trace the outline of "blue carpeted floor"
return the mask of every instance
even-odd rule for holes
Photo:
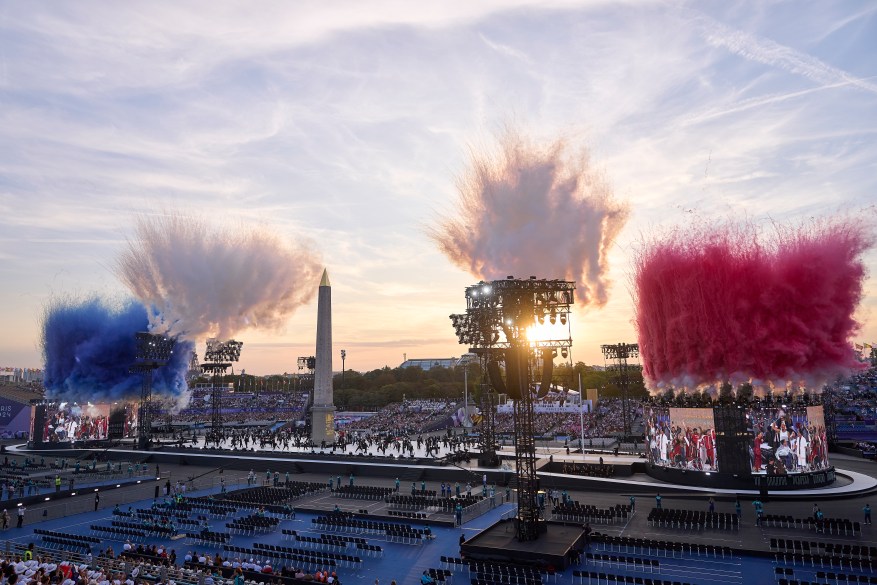
[[[461,533],[468,539],[500,519],[502,515],[512,510],[512,504],[504,504],[459,528],[432,527],[435,539],[424,545],[407,545],[383,541],[372,535],[365,536],[371,544],[380,545],[384,550],[383,558],[364,557],[362,568],[356,570],[341,568],[337,570],[342,584],[357,583],[371,585],[377,580],[382,585],[389,585],[393,579],[400,585],[417,585],[424,569],[441,567],[440,556],[459,557],[458,541]],[[582,566],[575,569],[641,577],[669,579],[675,582],[703,585],[755,585],[776,583],[774,563],[766,559],[744,558],[702,558],[666,559],[661,557],[661,574],[638,572],[615,567]],[[12,528],[6,531],[5,537],[20,542],[40,541],[32,535],[35,527],[91,535],[89,525],[98,523],[108,525],[112,518],[110,508],[40,523],[29,522],[21,529]],[[235,536],[230,543],[238,546],[249,547],[256,541],[266,544],[297,546],[294,542],[282,540],[281,529],[285,528],[316,536],[318,532],[311,523],[312,514],[299,513],[295,520],[283,520],[273,533],[255,537]],[[175,550],[181,559],[187,550],[202,550],[185,544],[184,540],[173,541],[153,539],[148,544],[161,543]],[[549,581],[558,585],[578,585],[581,581],[572,575],[573,567]],[[795,579],[816,581],[816,569],[795,569]],[[453,585],[468,585],[470,580],[468,573],[459,570],[454,574]],[[215,519],[210,522],[214,531],[225,531],[225,519]],[[104,538],[103,548],[111,544],[117,553],[123,542]],[[147,508],[152,504],[152,499],[130,504],[135,508]],[[193,496],[208,495],[216,490],[204,490],[188,495]],[[216,547],[203,550],[214,554],[221,551]],[[249,515],[248,511],[238,515]]]

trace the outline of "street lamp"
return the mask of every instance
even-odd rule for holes
[[[345,373],[345,367],[346,351],[345,349],[341,349],[340,353],[342,361],[342,384],[344,383]]]

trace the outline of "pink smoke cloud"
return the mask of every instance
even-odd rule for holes
[[[766,242],[753,224],[705,226],[701,228],[678,230],[662,241],[645,242],[635,261],[636,318],[644,375],[650,384],[690,387],[728,380],[736,383],[754,379],[778,385],[804,382],[817,391],[823,381],[861,368],[850,341],[860,326],[853,315],[862,297],[866,271],[860,257],[874,244],[872,229],[864,222],[852,220],[817,221],[794,229],[777,226],[775,235]]]
[[[561,139],[542,147],[528,142],[518,135],[510,133],[500,140],[497,154],[474,153],[467,172],[458,180],[459,198],[456,217],[446,218],[430,231],[430,236],[452,262],[480,279],[493,280],[512,275],[523,278],[536,275],[577,281],[577,302],[583,305],[603,306],[608,300],[608,250],[627,220],[629,207],[614,201],[611,187],[603,174],[594,168],[587,154],[570,155],[568,145]]]

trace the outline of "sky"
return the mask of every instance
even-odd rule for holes
[[[123,300],[129,293],[112,268],[134,231],[136,215],[171,210],[264,226],[285,237],[312,241],[330,275],[333,298],[334,369],[340,370],[340,349],[346,349],[346,368],[362,371],[400,364],[404,359],[458,356],[463,354],[447,315],[465,311],[464,288],[478,280],[451,263],[428,236],[428,228],[455,210],[458,181],[475,151],[492,148],[503,129],[512,126],[536,140],[564,139],[587,150],[620,199],[630,205],[630,218],[611,249],[609,302],[602,308],[577,308],[573,318],[573,360],[603,365],[599,344],[636,341],[631,281],[634,251],[645,237],[694,222],[744,217],[760,223],[801,221],[843,213],[874,217],[877,193],[877,4],[857,1],[646,2],[537,0],[313,2],[42,2],[6,0],[0,11],[0,366],[41,367],[40,322],[51,299],[92,294]],[[256,374],[296,371],[296,357],[315,353],[316,297],[276,329],[239,333],[244,344],[239,367]],[[864,257],[870,274],[857,318],[864,324],[856,342],[877,342],[877,252]]]

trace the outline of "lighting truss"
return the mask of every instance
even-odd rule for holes
[[[215,338],[207,339],[207,345],[204,357],[204,361],[213,363],[222,362],[237,362],[239,359],[243,343],[235,340],[221,341]]]
[[[135,358],[137,363],[156,363],[160,365],[166,364],[170,359],[173,353],[176,341],[162,335],[145,332],[137,332],[135,335],[136,348]]]
[[[312,375],[315,370],[316,362],[315,356],[303,356],[297,358],[297,366],[299,371],[307,369]]]
[[[136,332],[135,337],[135,362],[130,368],[130,372],[143,374],[138,421],[138,448],[143,449],[148,449],[151,440],[152,392],[153,371],[167,364],[173,354],[176,341],[163,335],[144,332]]]
[[[536,540],[541,530],[541,509],[538,504],[539,481],[536,472],[534,409],[533,405],[534,395],[531,374],[541,356],[560,354],[567,358],[572,343],[570,313],[574,300],[575,283],[569,281],[538,279],[534,277],[523,280],[510,277],[504,280],[480,282],[465,289],[467,307],[465,313],[450,315],[451,322],[460,343],[466,345],[482,359],[482,364],[505,361],[506,365],[506,384],[511,394],[518,397],[514,409],[516,469],[518,490],[517,537],[519,541]],[[561,323],[556,332],[552,327],[551,338],[530,339],[527,331],[547,322],[553,325]]]
[[[640,370],[641,366],[637,364],[629,364],[628,359],[639,357],[639,344],[619,343],[608,345],[600,345],[605,360],[615,362],[606,368],[613,372],[613,377],[621,392],[622,397],[623,431],[626,440],[632,433],[629,409],[629,392],[631,381],[631,372]]]
[[[569,316],[574,299],[575,283],[569,281],[538,279],[532,277],[526,281],[511,278],[489,282],[482,281],[465,289],[467,304],[466,313],[450,315],[459,342],[476,350],[489,348],[503,349],[518,345],[526,339],[526,331],[529,327],[547,322],[554,324],[558,322],[566,328],[566,336],[525,342],[533,349],[553,348],[558,349],[571,347],[572,342],[569,325]]]
[[[212,386],[212,406],[211,429],[206,439],[206,444],[212,442],[219,446],[224,436],[221,403],[222,396],[221,377],[233,363],[239,360],[243,343],[235,340],[221,341],[215,338],[207,339],[204,362],[201,366],[202,372],[213,374],[214,378]]]
[[[601,349],[606,360],[626,360],[630,358],[639,358],[639,349],[638,344],[619,343],[612,345],[601,345]]]

